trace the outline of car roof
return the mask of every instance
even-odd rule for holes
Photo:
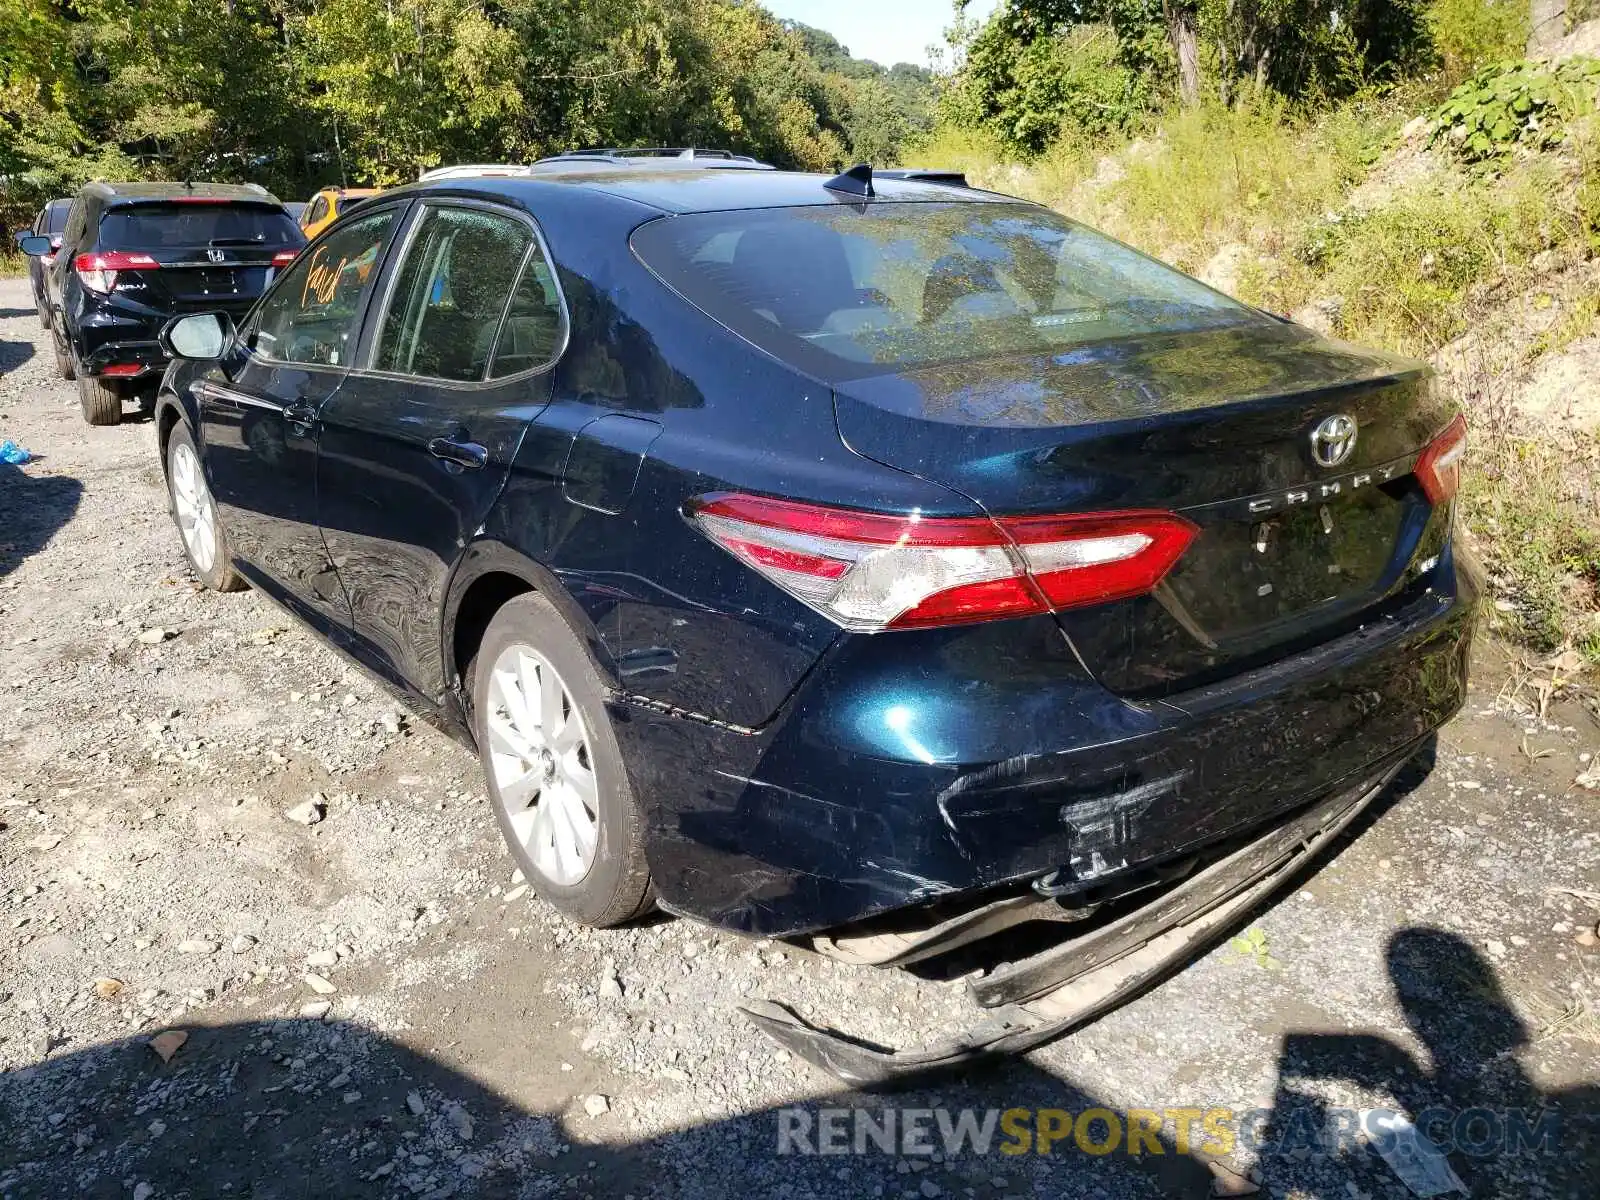
[[[803,172],[705,169],[697,166],[674,170],[657,163],[648,166],[592,165],[567,161],[534,165],[526,175],[441,179],[408,186],[404,191],[444,191],[527,199],[541,187],[556,185],[619,197],[674,214],[845,203],[854,204],[924,202],[1020,202],[1015,198],[952,185],[886,178],[875,180],[874,198],[829,189],[830,175]]]
[[[276,204],[278,199],[258,184],[237,184],[162,182],[94,182],[85,186],[84,192],[111,204],[122,203],[153,202],[189,198],[223,200]]]

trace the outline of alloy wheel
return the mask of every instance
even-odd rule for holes
[[[530,646],[514,644],[503,650],[491,667],[486,718],[490,764],[497,797],[519,842],[540,874],[559,886],[570,887],[582,881],[594,863],[599,835],[599,797],[587,729],[572,696],[551,663]]]
[[[179,526],[187,548],[196,566],[202,573],[209,572],[214,565],[217,547],[215,506],[194,451],[187,444],[178,444],[173,454],[171,468],[171,491]]]

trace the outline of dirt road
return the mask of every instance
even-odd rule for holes
[[[790,945],[748,941],[668,918],[606,934],[573,929],[524,891],[497,839],[473,760],[252,592],[226,597],[197,590],[182,563],[147,422],[93,430],[80,419],[74,386],[58,379],[22,280],[0,280],[0,431],[39,457],[0,473],[0,1196],[833,1196],[1202,1196],[1214,1173],[1169,1124],[1161,1153],[1088,1155],[1065,1140],[1051,1155],[953,1154],[778,1155],[785,1104],[954,1109],[1256,1109],[1260,1129],[1344,1109],[1559,1105],[1560,1143],[1549,1153],[1452,1156],[1473,1195],[1591,1195],[1581,1171],[1600,1168],[1595,1132],[1600,953],[1576,939],[1600,917],[1600,793],[1573,787],[1600,738],[1579,705],[1557,701],[1541,719],[1483,668],[1468,709],[1444,733],[1432,775],[1413,778],[1279,903],[1256,917],[1257,950],[1220,947],[1136,1003],[1024,1060],[886,1096],[851,1095],[755,1034],[733,1011],[741,997],[771,996],[876,1042],[914,1044],[973,1020],[956,983],[837,966]],[[1408,1195],[1389,1165],[1357,1145],[1275,1154],[1242,1137],[1224,1157],[1275,1196]],[[188,1033],[166,1064],[148,1042],[164,1029]],[[314,798],[327,815],[307,826],[284,814]]]

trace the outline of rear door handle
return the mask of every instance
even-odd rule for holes
[[[480,469],[486,465],[488,457],[488,450],[480,444],[443,438],[434,438],[429,442],[428,449],[433,456],[460,469]]]

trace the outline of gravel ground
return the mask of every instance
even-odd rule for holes
[[[852,1094],[758,1036],[733,1010],[740,997],[769,996],[860,1036],[896,1046],[924,1042],[976,1018],[956,984],[835,965],[789,943],[753,942],[667,918],[608,933],[574,929],[527,894],[497,839],[472,757],[253,593],[222,597],[196,589],[166,514],[150,425],[91,430],[79,417],[74,387],[57,379],[22,280],[0,280],[0,432],[39,455],[23,468],[0,466],[0,1145],[0,1197],[603,1196],[1204,1196],[1216,1188],[1343,1200],[1411,1194],[1384,1161],[1359,1143],[1273,1154],[1241,1139],[1214,1168],[1168,1125],[1160,1154],[1000,1154],[817,1156],[776,1153],[784,1106],[920,1109],[1268,1109],[1279,1132],[1334,1109],[1553,1108],[1561,1134],[1551,1153],[1451,1157],[1473,1196],[1589,1196],[1600,1159],[1596,1050],[1600,1037],[1600,793],[1572,785],[1600,749],[1596,724],[1572,702],[1534,715],[1486,649],[1470,707],[1443,733],[1435,769],[1398,789],[1283,900],[1255,917],[1260,954],[1221,946],[1133,1004],[1024,1059],[875,1096]],[[187,1036],[168,1061],[150,1043],[164,1030]],[[311,800],[324,818],[308,826],[285,815]]]

